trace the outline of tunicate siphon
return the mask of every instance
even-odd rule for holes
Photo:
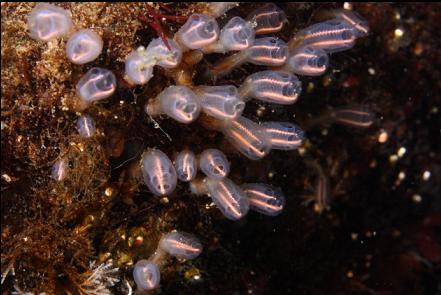
[[[217,180],[209,178],[205,178],[205,183],[208,194],[212,199],[215,204],[225,217],[232,220],[237,220],[242,218],[248,213],[249,209],[249,201],[244,192],[234,182],[227,178],[221,180]]]
[[[255,160],[261,159],[268,154],[271,148],[271,139],[263,127],[252,121],[240,115],[238,118],[227,122],[220,130],[226,137],[229,142],[244,155],[250,159]]]
[[[313,47],[308,45],[296,48],[289,57],[285,67],[287,70],[291,71],[296,74],[308,76],[318,76],[323,74],[326,72],[329,62],[329,58],[327,54],[323,49]]]
[[[250,24],[243,19],[237,16],[230,19],[228,23],[222,28],[220,35],[219,41],[222,45],[225,51],[237,51],[244,50],[251,46],[254,42],[255,34],[253,29]]]
[[[230,169],[230,165],[224,153],[217,149],[207,149],[200,154],[199,161],[200,168],[205,175],[211,178],[216,179],[222,179],[226,177],[229,173]]]
[[[62,158],[58,160],[57,160],[52,167],[51,174],[51,176],[54,180],[59,181],[60,181],[64,180],[67,175],[68,171],[68,162],[66,158]]]
[[[249,199],[251,209],[265,215],[272,216],[279,215],[282,211],[285,205],[285,198],[283,194],[280,189],[266,184],[258,183],[249,183],[241,186],[242,189],[246,194]]]
[[[271,137],[271,141],[272,149],[285,150],[285,151],[297,149],[301,145],[304,138],[304,132],[296,125],[292,123],[288,122],[265,122],[261,125]]]
[[[109,97],[115,92],[116,88],[116,78],[114,74],[109,70],[103,68],[95,67],[89,70],[78,82],[76,88],[76,93],[83,101],[87,102],[91,102],[101,100]]]
[[[89,29],[82,29],[71,36],[68,41],[66,45],[66,53],[68,58],[72,63],[77,64],[84,64],[92,61],[96,59],[100,54],[103,48],[103,42],[101,38],[98,34],[93,31]]]
[[[144,180],[149,189],[154,195],[161,196],[169,194],[173,192],[176,186],[177,182],[177,176],[176,171],[172,163],[165,153],[159,150],[155,149],[148,149],[142,156],[141,163],[141,167]]]
[[[246,19],[253,25],[257,36],[259,34],[267,34],[279,32],[287,21],[285,12],[278,7],[274,3],[269,3],[253,11]]]
[[[199,14],[191,14],[188,19],[186,23],[179,29],[175,36],[175,40],[181,45],[189,49],[199,49],[209,45],[217,41],[219,34],[219,27],[217,22],[214,18],[207,15]]]
[[[52,4],[45,3],[41,3],[36,6],[32,10],[28,17],[27,25],[29,32],[30,37],[37,40],[42,41],[48,41],[64,36],[68,34],[72,27],[72,22],[70,12]]]
[[[96,132],[95,123],[92,117],[88,115],[83,115],[77,119],[77,129],[80,135],[81,136],[85,138],[89,138],[94,136],[95,132]]]
[[[222,86],[199,86],[195,90],[201,101],[202,111],[207,114],[215,118],[223,120],[228,119],[232,119],[236,118],[241,115],[245,107],[245,103],[239,96],[238,91],[236,87],[231,85],[226,85]]]
[[[147,113],[153,116],[163,113],[176,120],[179,122],[189,124],[199,117],[201,107],[200,102],[196,95],[189,87],[183,86],[169,86],[162,91],[154,101],[148,104],[146,109]]]
[[[177,258],[182,259],[195,259],[201,253],[203,248],[202,245],[197,238],[190,234],[182,232],[170,232],[162,237],[159,243],[159,248],[171,255]]]
[[[283,104],[291,104],[295,102],[300,94],[302,89],[302,83],[296,76],[286,71],[267,71],[257,72],[247,77],[239,89],[240,96],[243,98],[248,97],[253,98],[272,103]]]
[[[140,260],[135,264],[133,272],[133,277],[135,282],[137,286],[140,290],[151,290],[156,288],[159,286],[160,278],[160,273],[159,269],[157,265],[147,260]]]
[[[178,178],[182,181],[187,182],[193,180],[197,173],[197,163],[196,158],[194,153],[188,150],[182,150],[176,157],[174,163]]]

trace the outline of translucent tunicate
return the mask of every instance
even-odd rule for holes
[[[357,12],[344,9],[339,9],[337,10],[331,11],[331,14],[336,17],[344,20],[351,25],[354,29],[356,33],[356,37],[363,37],[368,35],[369,33],[369,26],[367,21],[357,13]]]
[[[160,273],[159,269],[157,265],[147,260],[139,260],[135,265],[133,272],[133,278],[138,288],[142,290],[151,290],[156,288],[159,286],[160,278]]]
[[[68,171],[68,162],[66,158],[62,158],[58,160],[57,160],[52,167],[51,172],[51,178],[52,178],[57,181],[61,181],[64,180],[67,175]]]
[[[288,122],[265,122],[260,125],[264,128],[271,138],[272,149],[285,150],[295,150],[301,145],[304,138],[304,132],[296,125],[292,123]]]
[[[356,32],[354,28],[343,19],[334,19],[318,23],[317,23],[300,31],[300,32],[296,34],[296,38],[302,39],[302,45],[308,45],[317,48],[322,49],[328,53],[332,53],[346,50],[351,48],[354,46],[356,38]]]
[[[296,101],[302,89],[302,83],[296,76],[286,71],[267,71],[257,72],[247,77],[239,90],[240,95],[242,98],[249,97],[272,103],[283,104],[292,104]]]
[[[71,36],[68,41],[66,45],[66,53],[68,58],[72,63],[77,64],[84,64],[92,61],[96,59],[100,54],[103,48],[103,40],[98,34],[93,31],[89,29],[82,29]]]
[[[141,46],[136,50],[130,53],[127,57],[125,63],[125,72],[130,81],[136,84],[142,85],[148,82],[153,76],[153,68],[155,64],[154,60],[150,59],[152,58],[147,55],[145,48]]]
[[[197,162],[194,153],[188,150],[184,150],[179,153],[176,157],[174,163],[179,180],[186,182],[193,180],[197,173]]]
[[[256,35],[261,34],[267,34],[279,32],[287,21],[285,12],[278,7],[274,3],[269,3],[253,11],[246,19],[253,25]]]
[[[222,86],[202,86],[198,87],[196,91],[201,100],[202,111],[207,114],[215,118],[223,120],[228,119],[232,119],[236,118],[241,115],[245,107],[245,102],[240,98],[236,87],[231,85],[226,85]]]
[[[158,96],[161,106],[162,111],[169,116],[174,119],[182,123],[189,123],[195,120],[199,115],[201,107],[199,100],[194,92],[189,88],[185,86],[169,86],[161,92]]]
[[[224,153],[217,149],[208,149],[204,151],[200,154],[199,162],[200,168],[205,175],[211,178],[216,179],[222,179],[226,177],[229,173],[230,169],[230,165],[227,158]]]
[[[87,102],[91,102],[104,99],[109,97],[115,92],[116,88],[116,78],[114,74],[109,70],[103,68],[95,67],[89,70],[78,82],[76,88],[76,93],[83,101]]]
[[[190,49],[199,49],[215,42],[216,42],[219,36],[219,27],[217,21],[212,17],[206,15],[200,14],[191,14],[188,19],[186,23],[179,29],[175,36],[175,40],[180,44]]]
[[[329,58],[327,54],[324,50],[310,46],[302,46],[295,49],[288,59],[286,66],[286,68],[296,74],[308,76],[318,76],[324,74],[327,69],[329,62]]]
[[[93,137],[96,131],[95,124],[95,123],[92,117],[88,115],[83,115],[77,119],[77,129],[80,135],[81,136],[87,138]]]
[[[344,106],[336,108],[332,111],[331,115],[335,123],[339,123],[345,125],[353,127],[362,128],[366,128],[372,125],[374,122],[375,117],[371,110],[364,106],[357,106]]]
[[[143,176],[145,184],[147,185],[149,189],[154,195],[161,196],[169,194],[173,192],[176,186],[177,182],[177,176],[176,171],[172,163],[165,153],[159,150],[155,149],[149,149],[142,155],[141,166]]]
[[[208,193],[217,207],[227,219],[236,220],[243,218],[248,212],[249,210],[249,201],[244,192],[235,184],[231,180],[227,178],[220,180],[206,178],[205,182]]]
[[[272,37],[261,38],[255,39],[253,45],[246,49],[247,62],[249,62],[257,65],[274,66],[279,66],[283,65],[286,61],[288,56],[288,48],[286,43],[282,40],[278,38]]]
[[[27,25],[29,32],[30,37],[37,40],[42,41],[49,41],[54,39],[60,37],[64,36],[68,34],[72,27],[72,22],[70,12],[59,7],[51,4],[45,3],[40,3],[34,7],[28,17]]]
[[[190,234],[183,232],[170,232],[162,237],[159,243],[159,248],[171,255],[179,259],[194,259],[199,256],[203,249],[202,245],[196,237]]]
[[[238,118],[229,122],[220,130],[226,137],[229,142],[244,155],[250,159],[255,160],[261,159],[268,154],[271,148],[271,139],[263,127],[252,121],[240,115]]]
[[[174,40],[168,38],[167,40],[170,47],[170,49],[166,46],[161,38],[157,38],[152,40],[149,44],[146,49],[146,53],[151,56],[157,59],[156,64],[164,68],[169,69],[174,68],[178,66],[182,59],[182,50]]]
[[[250,209],[269,216],[275,216],[279,215],[282,211],[285,205],[285,198],[282,192],[279,188],[271,186],[266,184],[258,183],[249,183],[241,186],[242,190],[244,191],[249,199],[250,205]]]
[[[253,29],[250,24],[243,19],[238,16],[231,18],[229,22],[223,27],[221,31],[219,40],[226,52],[227,51],[236,51],[245,50],[253,44],[255,35]]]

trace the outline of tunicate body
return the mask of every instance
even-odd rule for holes
[[[225,85],[223,86],[201,86],[197,88],[197,93],[201,101],[202,111],[207,114],[215,118],[223,120],[228,119],[232,119],[236,118],[241,115],[245,107],[245,103],[239,96],[238,91],[236,87],[231,85]]]
[[[96,132],[95,123],[92,117],[88,115],[83,115],[77,119],[77,129],[80,135],[81,136],[85,138],[89,138],[94,136]]]
[[[133,278],[138,288],[145,291],[154,289],[159,286],[160,278],[160,273],[159,269],[157,265],[147,260],[139,260],[135,265],[133,272]]]
[[[175,36],[175,40],[187,48],[192,49],[199,49],[209,45],[217,41],[219,37],[219,27],[217,22],[214,18],[207,15],[199,14],[191,14],[188,19],[186,23],[179,29]]]
[[[68,58],[72,63],[77,64],[84,64],[90,62],[94,60],[99,56],[102,51],[103,47],[103,40],[98,34],[93,31],[89,29],[82,29],[71,36],[68,41],[66,45],[66,53]]]
[[[139,85],[146,84],[153,76],[153,68],[155,64],[153,60],[148,56],[146,51],[142,46],[136,50],[130,53],[127,57],[125,63],[125,72],[130,81],[134,83]]]
[[[194,259],[199,256],[203,249],[202,245],[197,238],[190,234],[182,232],[170,232],[162,237],[159,243],[159,248],[171,255],[179,259]]]
[[[249,199],[250,205],[250,209],[265,215],[271,216],[275,216],[279,215],[282,211],[285,205],[285,198],[283,194],[280,189],[266,184],[258,183],[249,183],[241,186],[242,189],[246,194]]]
[[[189,88],[185,86],[169,86],[161,92],[158,96],[161,106],[163,112],[172,118],[182,123],[186,123],[187,124],[193,122],[199,115],[201,107],[199,100],[194,92]]]
[[[331,12],[331,14],[338,18],[340,18],[344,20],[348,23],[354,28],[356,35],[356,37],[364,37],[368,35],[369,33],[369,26],[367,21],[357,13],[357,12],[344,9],[339,9]]]
[[[141,166],[143,176],[145,184],[147,185],[149,189],[154,195],[159,196],[167,195],[173,192],[176,186],[177,182],[177,176],[176,171],[172,163],[165,153],[159,150],[155,149],[149,149],[142,155]]]
[[[199,161],[200,168],[204,174],[208,177],[219,180],[225,178],[229,174],[230,170],[230,164],[227,158],[224,153],[217,149],[207,149],[200,154]]]
[[[109,97],[115,92],[116,88],[116,78],[114,74],[109,70],[103,68],[95,67],[89,70],[78,82],[76,88],[77,95],[85,102],[91,102],[101,100]]]
[[[279,38],[271,37],[266,37],[262,38],[259,38],[254,41],[253,45],[249,47],[246,51],[247,61],[256,65],[275,66],[282,66],[286,62],[288,55],[288,48],[285,42]]]
[[[332,111],[332,115],[334,122],[353,127],[362,128],[366,128],[370,126],[374,123],[375,116],[367,107],[361,106],[344,106],[336,108]]]
[[[301,38],[302,42],[302,45],[308,45],[313,47],[322,49],[326,52],[331,53],[347,50],[354,46],[356,38],[356,32],[354,28],[344,20],[338,18],[318,23],[304,29],[297,34],[296,33],[296,38]]]
[[[177,175],[179,179],[180,180],[186,182],[193,180],[197,173],[197,163],[196,158],[194,153],[188,150],[182,150],[176,157],[174,163]]]
[[[261,159],[268,154],[271,148],[271,139],[263,127],[252,121],[240,115],[237,119],[232,120],[220,130],[226,137],[227,140],[238,150],[249,159],[256,160]]]
[[[301,145],[304,138],[304,132],[296,125],[292,123],[288,122],[265,122],[261,125],[271,137],[271,141],[272,149],[283,150],[295,150]]]
[[[237,220],[242,218],[248,213],[249,209],[249,201],[244,192],[233,182],[229,179],[225,178],[221,180],[206,178],[205,183],[208,193],[217,207],[222,213],[225,217],[231,220]]]
[[[157,38],[152,40],[149,44],[146,49],[146,53],[156,59],[156,63],[157,65],[166,69],[171,69],[177,67],[180,63],[182,59],[182,50],[177,43],[173,40],[168,38],[167,41],[169,45],[171,50],[166,46],[161,38]]]
[[[51,174],[51,176],[54,180],[59,181],[60,181],[64,180],[67,175],[68,171],[68,162],[66,158],[62,158],[58,160],[57,160],[52,167]]]
[[[237,16],[230,19],[228,23],[223,27],[221,31],[219,40],[223,46],[226,51],[239,51],[244,50],[251,46],[254,42],[255,34],[253,29],[250,24],[240,17]]]
[[[296,74],[308,76],[317,76],[321,75],[325,73],[329,64],[329,57],[325,51],[321,49],[306,45],[307,46],[302,46],[294,50],[292,54],[291,53],[289,57],[286,66],[286,68]]]
[[[249,97],[272,103],[283,104],[292,104],[296,101],[302,90],[302,83],[296,76],[286,71],[272,71],[268,70],[268,71],[257,72],[247,77],[239,90],[241,97]]]
[[[28,17],[27,25],[29,32],[30,37],[37,40],[42,41],[48,41],[67,35],[72,28],[72,22],[70,12],[59,7],[51,4],[45,3],[41,3],[36,6],[32,10]]]
[[[278,7],[274,3],[269,3],[252,12],[246,19],[253,25],[256,35],[263,34],[267,34],[279,32],[287,21],[285,12]]]

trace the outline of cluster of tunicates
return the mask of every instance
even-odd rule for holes
[[[296,75],[316,76],[324,73],[329,65],[329,54],[353,48],[356,39],[367,35],[369,31],[366,21],[354,12],[346,10],[331,11],[332,19],[315,24],[300,31],[287,43],[280,38],[266,35],[279,32],[287,21],[285,13],[274,4],[266,4],[253,12],[245,19],[237,16],[232,18],[220,29],[215,17],[222,15],[213,10],[211,15],[201,14],[192,14],[172,38],[155,38],[146,47],[141,46],[127,56],[125,64],[125,80],[132,85],[145,85],[154,75],[154,67],[158,66],[175,79],[177,85],[168,86],[146,104],[145,111],[151,117],[165,115],[181,123],[188,124],[194,122],[203,113],[208,119],[201,122],[204,127],[219,131],[238,151],[251,160],[263,159],[272,149],[285,150],[296,150],[302,143],[305,133],[292,122],[266,122],[256,123],[242,115],[247,101],[256,99],[269,103],[288,105],[296,102],[302,90],[302,83]],[[143,153],[140,163],[143,179],[150,191],[157,196],[166,196],[174,191],[178,180],[190,183],[190,190],[197,195],[204,194],[209,196],[224,216],[231,220],[241,219],[251,210],[270,216],[275,216],[281,213],[285,204],[285,197],[280,189],[267,184],[253,183],[238,185],[228,178],[230,164],[223,151],[211,148],[196,156],[191,150],[184,150],[176,154],[173,163],[166,154],[155,148],[149,148]],[[188,234],[172,232],[162,238],[155,253],[149,259],[138,261],[132,273],[139,290],[151,290],[159,285],[161,268],[166,253],[181,259],[195,259],[202,250],[202,246],[197,239]],[[29,16],[28,28],[33,39],[47,41],[70,34],[73,26],[69,12],[51,4],[38,4]],[[236,68],[246,63],[269,67],[246,77],[240,86],[230,85],[194,85],[188,69],[199,62],[205,54],[218,53],[224,54],[233,53],[207,69],[206,77],[213,80],[226,75]],[[115,92],[117,86],[115,75],[109,70],[94,66],[77,83],[76,92],[84,108],[93,102],[108,98]],[[98,34],[88,29],[82,29],[72,34],[66,45],[67,58],[74,64],[84,64],[96,59],[102,51],[103,42]],[[77,128],[80,135],[86,138],[93,137],[96,131],[92,117],[83,114],[77,121]],[[67,161],[60,158],[52,168],[52,178],[60,182],[66,177]],[[346,123],[356,116],[368,117],[352,110],[337,110],[341,122]],[[198,178],[199,169],[205,176]]]
[[[199,256],[202,251],[202,245],[197,238],[190,234],[184,232],[172,231],[172,232],[165,234],[160,240],[157,248],[153,255],[146,259],[139,260],[135,265],[133,272],[133,277],[139,291],[146,291],[154,289],[158,287],[160,282],[160,270],[165,263],[168,255],[175,257],[182,260],[191,260]]]

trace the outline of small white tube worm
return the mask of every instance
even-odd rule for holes
[[[295,103],[302,90],[302,83],[296,76],[286,71],[272,71],[268,70],[255,73],[247,77],[239,89],[240,97],[244,98],[254,98],[262,101],[286,105]]]
[[[203,151],[199,157],[199,162],[200,168],[204,174],[208,177],[219,180],[224,178],[229,175],[230,169],[230,164],[227,158],[224,153],[217,149],[208,149]]]
[[[269,34],[278,32],[282,29],[284,24],[288,22],[286,16],[285,12],[273,3],[269,3],[255,10],[247,17],[247,21],[254,27],[256,35],[265,34]]]
[[[234,119],[241,115],[245,107],[245,103],[239,96],[238,90],[235,86],[231,85],[225,85],[221,86],[200,86],[195,88],[195,92],[200,99],[201,103],[202,111],[208,115],[221,120],[225,120]]]
[[[73,25],[72,23],[70,11],[62,9],[63,8],[47,3],[40,3],[33,8],[27,19],[27,28],[28,28],[30,37],[36,40],[47,42],[60,37],[66,36],[71,30]]]
[[[97,33],[92,30],[88,29],[82,29],[71,36],[66,44],[66,53],[68,58],[72,63],[77,64],[85,64],[90,62],[94,60],[101,54],[103,47],[103,41],[101,37]]]
[[[182,150],[176,157],[174,163],[178,178],[182,181],[187,182],[188,182],[194,179],[196,175],[198,170],[196,157],[194,153],[188,150]]]
[[[201,104],[195,93],[187,86],[169,86],[162,91],[156,98],[147,104],[146,109],[147,114],[154,116],[165,114],[179,122],[187,124],[192,122],[198,118],[201,108]]]
[[[165,153],[159,150],[155,149],[150,149],[143,153],[141,161],[141,168],[143,177],[145,183],[153,194],[157,196],[162,196],[167,195],[173,192],[176,186],[177,182],[177,176],[176,171],[172,163]]]
[[[301,146],[304,138],[304,132],[296,125],[292,123],[288,122],[265,122],[260,125],[267,131],[271,138],[272,149],[284,150],[286,151],[290,150],[294,150]]]
[[[219,36],[219,27],[217,22],[214,18],[207,15],[199,14],[191,14],[188,19],[186,23],[181,27],[175,35],[175,40],[180,46],[184,51],[193,49],[200,49],[214,43],[218,40]]]
[[[241,185],[242,189],[246,194],[249,199],[250,205],[250,209],[252,210],[268,216],[276,216],[280,214],[283,210],[285,205],[285,198],[280,188],[274,187],[266,184],[260,183],[249,183]]]

